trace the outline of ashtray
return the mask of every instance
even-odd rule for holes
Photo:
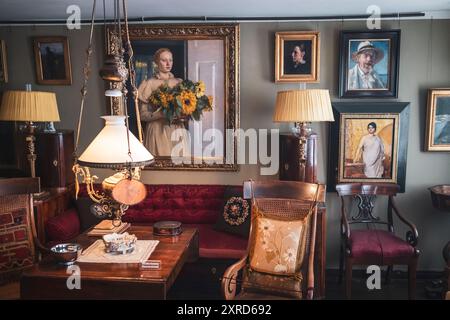
[[[104,235],[103,239],[105,246],[105,250],[107,253],[118,254],[125,254],[130,253],[134,251],[137,238],[134,234],[132,236],[126,232],[122,234],[115,233]]]
[[[182,233],[181,222],[175,221],[160,221],[153,224],[153,232],[155,235],[164,236],[176,236]]]
[[[65,243],[61,244],[58,244],[54,246],[50,249],[54,257],[59,264],[68,265],[74,264],[78,257],[81,253],[82,249],[81,245],[80,245],[76,243]]]

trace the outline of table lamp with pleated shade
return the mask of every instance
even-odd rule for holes
[[[316,182],[317,176],[316,164],[317,134],[311,131],[309,124],[311,122],[334,121],[329,91],[322,89],[306,89],[300,90],[281,91],[277,94],[275,110],[273,117],[273,122],[294,122],[295,126],[292,131],[300,140],[300,179],[307,182]]]
[[[0,111],[0,120],[5,121],[21,121],[26,122],[26,138],[28,153],[27,158],[30,163],[31,176],[36,177],[35,164],[37,156],[34,152],[35,148],[35,138],[34,134],[35,130],[35,122],[49,122],[60,121],[55,93],[50,92],[30,91],[32,90],[18,91],[6,91],[3,96]],[[42,193],[36,196],[43,195]]]
[[[55,93],[51,92],[29,91],[8,91],[4,93],[0,110],[0,120],[9,121],[40,122],[60,121]]]
[[[295,90],[278,92],[276,102],[275,112],[273,118],[274,122],[306,122],[329,121],[334,121],[330,98],[328,90],[316,89],[306,89],[304,90]]]

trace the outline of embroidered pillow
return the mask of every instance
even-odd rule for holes
[[[214,226],[214,229],[225,232],[237,235],[248,239],[251,221],[250,214],[251,216],[251,206],[250,201],[242,198],[242,187],[234,187],[230,186],[225,190],[224,199],[224,204],[222,213]]]
[[[305,216],[303,219],[295,220],[284,220],[276,219],[272,216],[264,216],[257,213],[258,209],[253,207],[255,216],[252,226],[252,244],[250,250],[250,268],[255,271],[278,275],[295,275],[299,273],[304,259],[306,244],[307,229],[309,216]]]
[[[81,197],[76,200],[75,201],[75,205],[77,209],[80,221],[80,232],[83,232],[96,225],[104,219],[105,218],[100,218],[94,215],[91,211],[91,205],[95,203],[89,198],[87,197]]]

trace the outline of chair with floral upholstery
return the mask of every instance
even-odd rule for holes
[[[288,181],[245,181],[244,186],[244,198],[252,198],[252,217],[247,254],[225,271],[222,280],[222,294],[225,299],[300,299],[304,298],[313,299],[314,295],[314,254],[317,219],[317,204],[325,202],[325,185],[311,183]]]
[[[385,280],[388,284],[393,265],[407,265],[409,277],[409,299],[413,299],[415,294],[416,278],[416,270],[419,256],[418,243],[418,232],[415,226],[401,214],[393,198],[400,189],[399,185],[382,183],[370,183],[365,184],[357,183],[337,184],[336,189],[338,194],[341,198],[341,241],[339,281],[341,283],[345,261],[346,285],[346,295],[349,300],[351,295],[352,269],[353,265],[367,265],[388,266]],[[394,232],[394,219],[393,214],[410,229],[406,232],[406,239],[404,240],[396,236]],[[381,220],[379,216],[374,215],[375,204],[384,205],[383,198],[387,198],[387,221]],[[358,225],[365,226],[365,229],[349,227]],[[385,227],[386,231],[377,227]]]

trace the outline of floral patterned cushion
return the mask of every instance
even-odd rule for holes
[[[272,217],[265,217],[257,214],[253,220],[252,243],[250,249],[250,268],[255,271],[279,275],[295,275],[299,273],[303,262],[305,252],[308,217],[300,220],[279,220]]]
[[[239,236],[248,239],[251,219],[251,202],[242,198],[242,187],[228,186],[224,195],[224,205],[222,213],[219,217],[214,227],[215,230],[221,231]]]

